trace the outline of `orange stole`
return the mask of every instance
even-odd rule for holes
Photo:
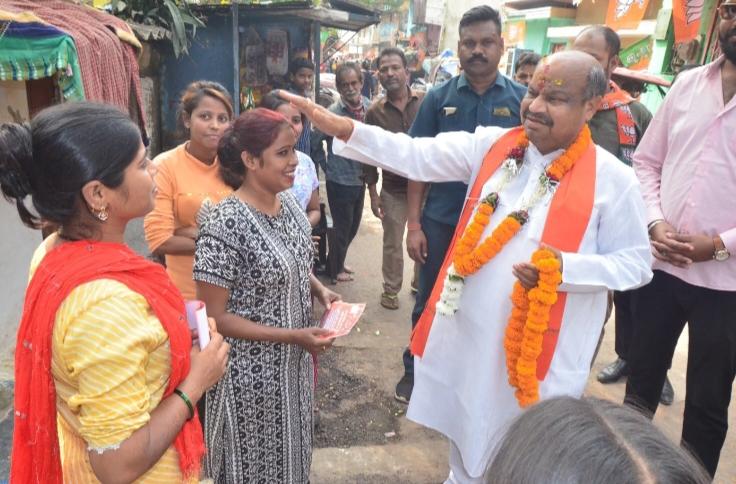
[[[577,252],[588,225],[593,206],[595,189],[596,171],[595,145],[591,143],[588,149],[563,178],[553,197],[542,236],[542,242],[558,249],[563,252]],[[509,150],[515,148],[522,126],[511,130],[501,137],[490,149],[486,155],[466,201],[442,267],[424,310],[411,336],[410,350],[413,355],[422,357],[436,313],[436,304],[439,300],[448,268],[451,264],[456,243],[460,240],[478,202],[483,186],[507,158]],[[541,354],[537,361],[537,377],[540,381],[544,379],[551,363],[559,334],[566,301],[566,292],[559,292],[557,302],[551,307],[549,327],[544,336]],[[549,221],[565,221],[555,223]]]

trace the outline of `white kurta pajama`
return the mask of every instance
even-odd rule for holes
[[[514,264],[528,261],[539,246],[552,196],[548,195],[530,211],[530,220],[498,255],[476,273],[466,278],[457,314],[449,317],[436,314],[423,356],[415,360],[415,382],[407,415],[410,419],[444,433],[459,451],[466,475],[481,477],[492,452],[511,420],[522,412],[508,382],[503,341],[511,307],[510,297],[515,279],[511,271]],[[582,396],[605,316],[608,290],[627,290],[647,283],[652,277],[645,209],[638,182],[632,170],[602,148],[596,146],[596,183],[592,213],[578,253],[563,253],[563,281],[559,289],[568,293],[560,334],[548,374],[540,384],[540,399],[559,395]],[[347,144],[336,140],[332,150],[341,155],[384,168],[414,180],[430,182],[462,181],[472,185],[484,157],[492,145],[507,130],[494,127],[480,127],[473,133],[443,133],[434,138],[413,139],[403,134],[390,134],[374,127],[355,123],[355,129]],[[560,150],[544,156],[530,143],[518,176],[500,193],[500,202],[484,232],[483,239],[511,212],[518,209],[537,189],[539,176],[548,164],[564,151]],[[486,196],[498,182],[503,170],[499,168],[483,187],[481,198]]]

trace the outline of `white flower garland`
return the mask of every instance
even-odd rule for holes
[[[443,282],[443,288],[439,300],[436,305],[436,310],[440,315],[447,316],[452,316],[459,310],[459,303],[464,286],[465,278],[456,271],[452,263],[448,268],[447,273]],[[530,198],[520,205],[523,207],[520,209],[528,212],[549,192],[554,192],[558,184],[552,180],[547,176],[546,171],[543,171],[539,178],[537,188]],[[517,176],[521,170],[523,162],[519,164],[515,158],[508,158],[502,163],[503,175],[496,186],[491,189],[490,193],[496,193],[500,194],[507,184]]]

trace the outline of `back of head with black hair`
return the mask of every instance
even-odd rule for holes
[[[118,188],[123,182],[125,169],[133,162],[142,142],[140,129],[130,120],[128,115],[114,106],[88,102],[62,104],[45,109],[36,115],[30,124],[0,124],[0,189],[7,200],[15,202],[22,222],[33,228],[39,228],[43,220],[62,226],[76,220],[83,205],[81,190],[88,182],[97,180],[109,188]],[[35,214],[26,207],[25,200],[30,195]]]
[[[291,61],[289,69],[289,73],[295,76],[300,69],[308,69],[315,72],[315,66],[313,62],[307,59],[299,57],[301,58],[296,58]]]
[[[578,36],[579,37],[588,34],[595,34],[600,35],[605,39],[609,54],[612,57],[619,55],[621,48],[621,43],[619,35],[611,28],[605,25],[592,25],[585,28]]]
[[[496,449],[495,456],[486,473],[486,484],[516,483],[529,484],[563,483],[570,484],[604,484],[615,483],[640,484],[651,483],[684,484],[708,484],[710,480],[705,471],[690,454],[671,441],[649,420],[635,410],[603,400],[588,398],[557,397],[538,403],[515,420]]]
[[[523,52],[519,57],[516,64],[515,71],[524,66],[529,65],[536,67],[541,60],[541,56],[534,52]]]
[[[273,90],[263,96],[258,107],[259,107],[275,111],[280,107],[285,104],[289,104],[289,102],[280,97],[277,90]]]
[[[501,34],[502,30],[501,18],[499,12],[493,8],[487,5],[481,5],[470,9],[464,13],[459,23],[459,31],[468,26],[473,24],[491,21],[497,26],[499,36]]]
[[[280,97],[277,90],[273,90],[268,93],[262,97],[260,103],[258,107],[264,108],[269,110],[276,111],[282,106],[289,103],[289,102]],[[306,124],[307,120],[306,114],[300,113],[303,124]]]
[[[400,48],[394,47],[390,47],[382,50],[377,58],[379,68],[380,67],[380,63],[383,58],[389,56],[397,56],[401,59],[402,63],[405,68],[407,67],[407,59],[404,53]]]

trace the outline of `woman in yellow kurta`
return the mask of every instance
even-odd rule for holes
[[[175,148],[157,156],[153,161],[159,171],[155,179],[158,190],[154,210],[146,216],[144,224],[146,238],[150,249],[155,254],[165,257],[167,272],[186,299],[195,299],[195,287],[192,277],[193,258],[198,227],[207,216],[209,209],[232,192],[221,176],[217,156],[217,149],[220,138],[231,123],[233,112],[231,99],[227,91],[218,83],[207,81],[198,81],[190,84],[182,95],[178,114],[180,129],[188,134],[188,140]]]
[[[117,281],[110,279],[101,279],[76,286],[60,305],[56,314],[52,338],[52,372],[57,393],[58,433],[65,482],[76,483],[98,482],[87,458],[87,450],[102,451],[116,448],[137,429],[146,424],[150,418],[150,413],[161,402],[170,370],[168,336],[143,296]],[[165,484],[182,481],[175,448],[170,446],[155,465],[140,479],[144,482]],[[63,241],[53,233],[37,248],[31,263],[31,278],[47,253]],[[100,321],[115,321],[114,325],[100,327]]]
[[[35,252],[15,351],[15,398],[11,482],[19,484],[125,482],[166,483],[197,481],[204,444],[195,406],[201,395],[221,377],[227,364],[228,346],[214,330],[205,350],[192,350],[192,336],[186,323],[183,297],[161,267],[132,252],[123,242],[126,223],[153,209],[155,169],[147,158],[138,128],[119,109],[95,103],[69,103],[44,110],[28,125],[0,124],[0,188],[8,200],[14,201],[23,222],[36,229],[48,221],[59,227]],[[29,196],[35,210],[31,213],[24,204]]]

